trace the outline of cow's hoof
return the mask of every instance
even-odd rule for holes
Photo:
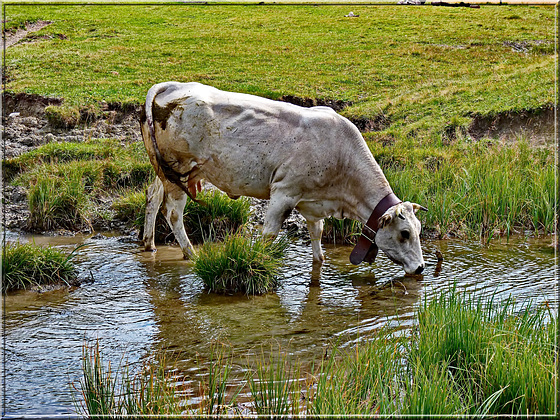
[[[147,252],[151,252],[154,253],[158,250],[157,249],[156,247],[145,247],[145,251]]]
[[[313,263],[316,264],[323,264],[325,260],[325,258],[323,254],[319,255],[321,256],[315,257],[314,256]]]

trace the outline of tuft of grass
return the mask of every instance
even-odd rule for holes
[[[76,144],[72,143],[56,143],[43,146],[9,161],[9,166],[16,175],[13,184],[27,187],[30,214],[28,229],[37,231],[60,229],[79,230],[91,228],[92,219],[98,216],[97,208],[116,190],[136,189],[145,186],[155,175],[152,167],[141,148],[134,144],[123,146],[112,140],[101,140]]]
[[[259,416],[296,416],[300,414],[300,405],[301,393],[299,365],[295,364],[287,353],[281,353],[279,348],[276,356],[271,352],[267,357],[262,349],[260,357],[256,362],[256,366],[249,375],[248,381],[254,409]]]
[[[42,247],[29,243],[22,244],[18,243],[7,243],[3,249],[2,258],[2,293],[9,291],[20,289],[27,289],[34,286],[40,287],[44,285],[64,283],[68,285],[75,282],[77,275],[75,267],[71,260],[75,254],[74,251],[68,255],[60,250],[50,247]]]
[[[189,199],[185,207],[184,216],[185,227],[191,239],[196,243],[200,243],[204,240],[211,238],[214,240],[221,240],[247,223],[250,213],[250,200],[246,197],[241,197],[235,200],[230,199],[226,194],[216,189],[208,191],[204,191],[200,193],[200,198],[206,205],[200,205]]]
[[[418,327],[413,338],[415,345],[410,348],[412,358],[419,360],[426,369],[434,367],[440,368],[446,362],[446,371],[455,386],[460,391],[464,401],[468,402],[466,409],[468,414],[476,414],[484,406],[489,414],[520,415],[531,414],[552,414],[555,410],[555,384],[557,379],[555,367],[556,339],[556,325],[551,320],[551,311],[545,306],[534,308],[528,303],[520,310],[514,308],[514,301],[510,298],[499,308],[490,300],[470,300],[454,288],[422,306],[418,313]]]
[[[201,243],[207,240],[217,241],[222,239],[228,234],[234,232],[247,223],[250,212],[250,200],[244,196],[234,201],[218,190],[204,190],[197,195],[205,204],[201,206],[188,198],[183,215],[183,220],[188,236],[193,243]],[[117,218],[130,224],[140,230],[143,229],[145,218],[146,193],[135,190],[127,190],[115,200],[111,207],[116,211]],[[164,242],[172,236],[172,232],[162,213],[158,212],[156,219],[156,242]]]
[[[556,323],[550,310],[543,306],[533,307],[528,303],[521,310],[515,309],[511,298],[499,307],[490,299],[473,300],[453,288],[428,301],[424,301],[417,313],[418,322],[411,336],[396,335],[388,330],[381,331],[374,340],[338,355],[336,350],[321,364],[312,398],[311,410],[313,414],[416,415],[461,415],[476,416],[499,415],[549,415],[555,412],[556,356]]]
[[[75,403],[78,409],[92,419],[113,418],[123,418],[123,416],[156,415],[180,415],[183,410],[177,389],[172,381],[172,373],[166,369],[167,362],[163,353],[157,353],[153,360],[143,362],[138,372],[132,373],[128,364],[118,367],[114,373],[110,363],[104,364],[98,340],[94,345],[84,345],[82,351],[82,378],[75,388],[81,395],[81,401]]]
[[[205,380],[200,383],[200,387],[201,401],[198,410],[202,415],[211,416],[222,415],[230,413],[234,407],[242,386],[238,387],[231,393],[227,393],[230,386],[229,382],[231,379],[231,366],[227,361],[233,357],[232,348],[222,343],[212,343],[210,350],[210,358],[208,366],[208,373]]]
[[[120,194],[111,206],[115,211],[115,217],[120,220],[126,222],[139,229],[143,227],[145,218],[146,196],[146,191],[126,190]]]
[[[80,121],[80,112],[78,106],[72,106],[64,105],[58,106],[50,105],[45,108],[45,115],[47,120],[52,127],[57,128],[71,129],[78,125]]]
[[[210,292],[221,293],[244,293],[253,295],[266,293],[277,287],[277,280],[282,267],[284,254],[289,244],[289,239],[285,236],[275,239],[252,235],[244,230],[240,230],[236,233],[227,235],[222,242],[215,243],[211,242],[205,242],[194,259],[194,272],[203,280],[206,287]]]
[[[322,238],[324,243],[343,244],[355,244],[359,235],[361,234],[362,227],[362,223],[351,219],[339,219],[332,217],[324,219],[324,228]]]
[[[28,190],[28,199],[30,214],[27,225],[30,230],[41,231],[60,229],[79,230],[91,227],[90,217],[91,211],[90,189],[92,188],[92,180],[97,176],[92,165],[72,164],[74,165],[65,165],[55,174],[47,170],[42,173],[37,173],[37,177],[33,181]]]

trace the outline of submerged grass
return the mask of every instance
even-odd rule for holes
[[[546,306],[526,304],[519,309],[510,298],[498,306],[491,298],[473,300],[453,287],[420,304],[412,332],[407,335],[384,328],[369,342],[361,342],[352,349],[341,349],[335,346],[311,374],[313,379],[302,389],[301,366],[286,354],[263,355],[248,366],[242,382],[247,382],[251,414],[274,416],[298,415],[375,416],[428,415],[482,417],[502,415],[551,416],[557,414],[556,395],[557,315]],[[224,346],[212,352],[209,375],[202,386],[202,402],[198,410],[185,410],[183,415],[233,415],[241,385],[228,386],[227,381],[234,381]],[[111,371],[101,370],[97,373],[89,367],[84,366],[90,383],[100,383],[99,387],[115,398],[114,385],[106,380]],[[167,404],[176,407],[181,397],[174,393],[177,402]]]
[[[52,247],[43,247],[28,243],[23,244],[17,243],[6,243],[3,248],[2,259],[2,293],[9,291],[20,289],[27,289],[34,286],[39,287],[52,284],[58,284],[63,283],[68,285],[74,283],[77,277],[77,273],[74,265],[71,261],[75,254],[74,251],[68,254]]]
[[[205,242],[194,259],[194,271],[203,281],[209,291],[217,293],[245,293],[249,295],[264,294],[274,289],[277,285],[277,278],[282,267],[284,254],[289,244],[289,238],[283,236],[275,240],[253,235],[242,228],[236,233],[226,236],[222,242]]]

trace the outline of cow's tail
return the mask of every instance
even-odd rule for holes
[[[185,174],[182,174],[173,169],[162,157],[156,140],[153,113],[153,107],[154,101],[157,96],[176,84],[178,82],[164,82],[153,86],[148,92],[146,99],[145,106],[143,110],[141,120],[145,119],[148,129],[148,134],[151,141],[159,170],[156,167],[156,172],[161,172],[165,177],[166,179],[180,187],[188,196],[192,200],[198,204],[205,205],[203,201],[196,199],[195,195],[191,194],[188,188],[181,179],[189,176],[189,173]],[[146,143],[150,140],[146,139]]]

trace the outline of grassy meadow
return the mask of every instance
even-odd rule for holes
[[[53,23],[6,50],[6,91],[64,98],[63,107],[49,107],[47,114],[53,126],[76,125],[80,115],[100,114],[101,102],[130,106],[141,104],[150,85],[167,80],[198,81],[224,89],[250,93],[276,99],[291,97],[307,103],[333,103],[363,131],[367,142],[399,197],[428,206],[424,227],[431,236],[468,235],[486,238],[528,230],[547,234],[555,230],[557,203],[555,192],[555,153],[551,141],[535,148],[529,135],[515,144],[471,137],[469,129],[478,120],[526,114],[536,117],[554,104],[554,6],[483,6],[479,9],[434,7],[357,6],[352,9],[360,18],[344,18],[349,6],[280,5],[276,6],[236,5],[7,5],[5,29],[8,33],[28,22],[46,20]],[[90,160],[90,154],[104,157],[107,166],[101,172],[126,173],[138,171],[147,179],[148,164],[139,145],[126,146],[124,154],[96,145],[73,145],[54,162],[42,162],[32,153],[16,158],[19,171],[12,161],[4,161],[4,173],[45,171],[48,181],[30,181],[30,205],[40,213],[30,224],[38,228],[52,228],[58,224],[45,219],[58,204],[44,204],[45,191],[67,189],[76,199],[70,206],[85,209],[75,212],[77,229],[88,225],[81,213],[95,213],[95,201],[81,199],[72,179],[55,180],[56,165],[73,165],[70,161]],[[128,210],[120,206],[121,214],[140,223],[141,199],[128,196]],[[105,176],[81,175],[73,178],[90,179],[106,190],[116,188]],[[340,226],[347,231],[332,235],[335,241],[351,239],[353,226]],[[135,185],[136,190],[118,191],[124,195],[141,194],[143,186]],[[25,173],[17,183],[29,182]],[[38,169],[55,164],[55,169]]]
[[[554,6],[484,6],[479,9],[434,7],[357,6],[354,11],[360,18],[344,18],[349,6],[223,6],[178,4],[141,6],[65,5],[32,6],[6,5],[7,30],[20,26],[25,21],[49,20],[54,23],[29,36],[32,42],[19,44],[8,51],[6,59],[7,90],[65,98],[65,103],[82,106],[106,102],[141,103],[150,85],[167,80],[204,82],[223,89],[245,92],[277,99],[285,95],[306,98],[343,101],[347,105],[341,114],[356,120],[379,120],[382,130],[395,136],[411,135],[419,140],[435,140],[448,125],[465,125],[472,116],[540,109],[554,103]],[[522,52],[515,51],[514,45],[525,46]]]

